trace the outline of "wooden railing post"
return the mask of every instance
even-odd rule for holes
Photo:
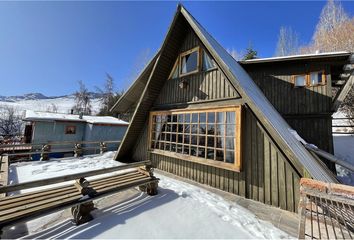
[[[139,189],[142,191],[147,193],[148,195],[153,196],[158,194],[158,179],[154,176],[153,172],[153,168],[152,165],[148,164],[150,165],[145,165],[145,166],[140,168],[139,171],[151,177],[151,179],[156,180],[156,181],[151,182],[144,185],[139,186]]]
[[[100,154],[102,154],[107,151],[107,144],[104,142],[100,142]]]
[[[48,153],[50,149],[50,145],[45,144],[45,145],[42,146],[41,151],[41,156],[40,160],[42,161],[43,160],[49,160],[49,153]]]
[[[76,225],[80,225],[87,222],[91,221],[93,218],[91,214],[90,214],[94,209],[94,205],[93,201],[89,201],[75,206],[71,208],[71,212],[75,221]],[[95,195],[95,191],[90,187],[90,183],[84,178],[80,178],[80,179],[75,181],[75,185],[83,196],[84,197],[90,197]]]
[[[76,143],[74,149],[74,157],[81,157],[83,153],[82,145],[78,143]]]

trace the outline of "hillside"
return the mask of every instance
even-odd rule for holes
[[[73,94],[69,95],[61,96],[53,96],[49,97],[44,95],[40,93],[31,93],[18,96],[0,96],[0,112],[3,106],[10,106],[15,108],[21,115],[24,110],[47,111],[52,111],[54,105],[57,109],[57,112],[62,113],[69,113],[75,103],[75,99]],[[101,95],[96,93],[90,93],[91,97],[92,113],[94,114],[98,113],[101,103]]]

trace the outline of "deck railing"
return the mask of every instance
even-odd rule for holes
[[[62,142],[47,142],[43,143],[23,144],[6,144],[0,145],[0,156],[5,154],[11,159],[23,157],[30,159],[32,155],[40,155],[41,160],[47,160],[51,154],[66,153],[72,153],[75,157],[81,156],[84,154],[93,154],[102,153],[110,149],[114,149],[116,150],[121,141],[64,141]]]
[[[354,134],[354,126],[353,121],[354,123],[354,118],[333,118],[332,121],[332,130],[333,134]]]
[[[326,183],[310,179],[303,178],[300,182],[300,198],[299,209],[300,219],[298,235],[298,239],[354,239],[354,187],[338,184],[330,183]]]

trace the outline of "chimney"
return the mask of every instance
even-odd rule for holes
[[[84,113],[80,112],[79,117],[79,119],[83,119],[83,114]]]
[[[74,112],[73,108],[72,110],[71,108],[71,114],[75,113]]]

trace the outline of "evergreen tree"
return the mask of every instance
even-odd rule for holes
[[[249,46],[246,50],[246,52],[243,57],[242,60],[248,60],[257,58],[257,51],[255,49],[254,50],[252,46]]]

